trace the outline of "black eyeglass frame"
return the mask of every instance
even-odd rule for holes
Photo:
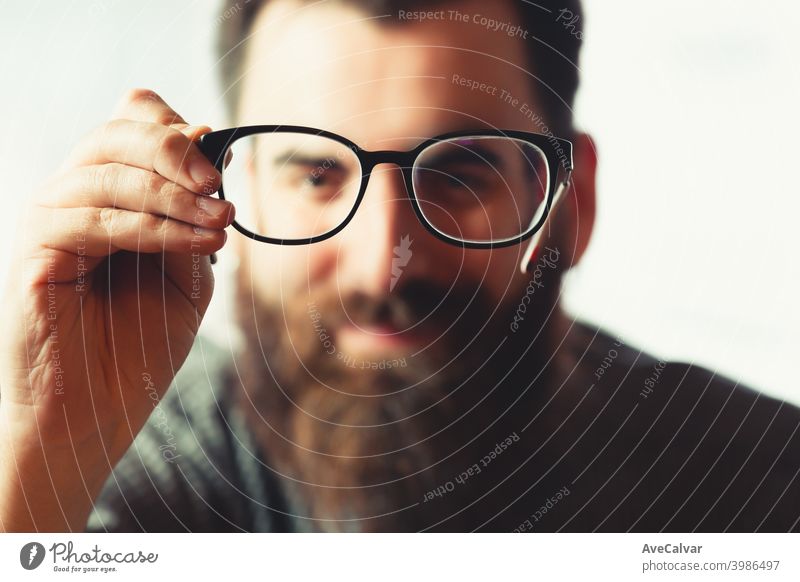
[[[266,243],[282,245],[304,245],[324,241],[336,235],[348,225],[358,209],[365,194],[370,176],[375,166],[382,163],[391,163],[399,166],[403,174],[407,194],[417,217],[429,232],[442,241],[464,248],[477,249],[492,249],[513,246],[530,238],[542,228],[554,204],[557,190],[568,183],[573,168],[572,143],[565,139],[537,133],[515,130],[462,130],[438,135],[425,140],[410,151],[395,151],[389,150],[369,151],[363,149],[349,139],[328,131],[302,126],[280,125],[255,125],[235,127],[211,132],[201,136],[198,146],[219,172],[223,174],[225,156],[228,149],[238,139],[261,133],[298,133],[328,138],[347,146],[358,158],[362,173],[360,189],[351,211],[339,226],[321,235],[303,239],[278,239],[253,233],[234,220],[233,225],[236,230],[249,238]],[[413,174],[414,164],[421,153],[429,147],[443,141],[461,137],[506,137],[528,142],[545,153],[550,177],[544,212],[538,222],[516,237],[497,241],[466,241],[448,236],[434,227],[426,218],[419,205],[413,186]],[[565,178],[559,182],[559,161],[565,171]],[[224,182],[219,188],[219,198],[224,199]],[[563,151],[562,155],[557,152],[557,147]]]

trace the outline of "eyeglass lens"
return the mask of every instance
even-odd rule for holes
[[[363,171],[357,154],[343,143],[318,135],[284,132],[257,134],[239,138],[230,146],[232,157],[223,172],[224,195],[237,207],[237,220],[242,227],[258,235],[277,239],[296,240],[317,237],[336,229],[347,219],[356,204],[361,186]],[[420,152],[411,171],[414,193],[425,220],[440,233],[459,241],[488,242],[512,239],[526,232],[537,223],[543,213],[550,180],[546,156],[540,148],[523,140],[500,136],[474,136],[447,139],[433,143]]]

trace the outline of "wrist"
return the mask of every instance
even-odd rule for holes
[[[40,438],[38,433],[27,428],[23,432],[17,422],[11,427],[0,413],[0,526],[6,531],[82,531],[94,501],[111,471],[111,464],[105,455],[86,447],[74,447],[68,442],[47,442]]]

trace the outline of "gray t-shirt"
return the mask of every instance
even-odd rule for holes
[[[194,532],[271,531],[289,529],[282,496],[268,467],[261,461],[256,447],[242,417],[230,403],[232,394],[224,373],[230,363],[230,354],[200,335],[170,388],[130,448],[115,468],[96,502],[88,523],[88,531],[190,531]]]
[[[741,386],[701,368],[687,364],[662,362],[618,341],[595,327],[576,323],[572,336],[576,376],[586,383],[586,391],[576,390],[575,405],[554,423],[556,433],[537,452],[541,461],[536,467],[553,467],[543,475],[523,458],[515,482],[505,483],[481,503],[496,503],[498,515],[506,520],[483,523],[480,531],[530,531],[799,531],[800,523],[800,409]],[[110,477],[96,502],[87,526],[88,531],[314,531],[314,523],[292,504],[280,477],[266,463],[232,400],[234,386],[228,385],[231,354],[200,337],[167,394]]]

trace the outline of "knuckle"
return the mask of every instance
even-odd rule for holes
[[[159,202],[165,210],[175,204],[175,196],[178,191],[178,187],[174,182],[167,180],[162,180],[157,194]]]
[[[181,198],[177,195],[181,190],[179,186],[170,180],[163,180],[156,195],[157,197],[157,203],[161,212],[167,215],[173,215],[176,211],[176,207]]]
[[[167,109],[157,115],[155,123],[166,126],[171,126],[175,124],[183,124],[183,120],[181,116],[175,112],[169,109]]]
[[[126,100],[131,103],[161,102],[160,96],[153,90],[145,88],[133,88],[128,91],[126,95]]]
[[[142,188],[146,196],[153,197],[157,200],[161,200],[163,191],[164,184],[166,181],[160,175],[155,172],[145,172],[142,178],[143,183]]]
[[[82,135],[71,149],[69,154],[66,159],[63,167],[70,168],[83,164],[83,160],[86,156],[87,152],[96,152],[100,147],[110,134],[117,132],[121,126],[122,120],[118,119],[113,119],[95,126],[90,130]]]
[[[159,150],[165,155],[169,157],[175,157],[179,162],[186,153],[188,148],[187,139],[179,132],[175,130],[169,130],[164,132],[159,145]]]
[[[113,136],[123,133],[130,128],[130,122],[124,119],[116,118],[108,121],[98,126],[90,133],[83,138],[80,144],[84,150],[90,149],[95,150],[99,149],[102,144],[108,140],[111,140]]]
[[[99,137],[103,137],[110,133],[115,132],[127,127],[130,122],[122,118],[116,118],[108,121],[98,127],[96,133],[95,131],[95,136]]]
[[[177,123],[184,123],[182,118],[166,104],[164,100],[155,91],[145,88],[135,88],[128,91],[125,97],[125,104],[130,108],[148,112],[147,113],[148,120],[158,125],[168,126]]]
[[[141,215],[141,228],[145,231],[157,234],[159,235],[164,233],[166,226],[166,220],[162,217],[152,214],[147,213]]]
[[[109,235],[111,235],[113,231],[113,226],[114,220],[118,213],[116,209],[109,207],[103,207],[96,209],[96,215],[95,219],[98,226],[104,230]]]
[[[88,179],[90,183],[90,187],[93,191],[102,193],[107,196],[113,199],[113,195],[116,190],[116,168],[111,164],[102,164],[92,167],[88,172]],[[84,201],[88,201],[88,198],[84,197]]]

